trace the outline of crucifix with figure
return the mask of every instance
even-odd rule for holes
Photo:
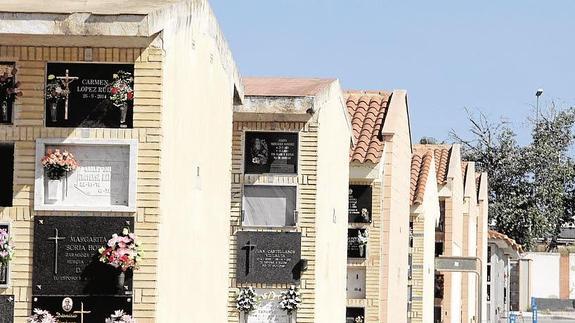
[[[75,311],[72,313],[76,314],[80,314],[80,323],[84,323],[84,314],[89,314],[92,312],[90,311],[85,311],[84,309],[84,305],[82,301],[81,303],[81,307],[80,311]]]
[[[244,250],[246,250],[246,258],[245,269],[245,273],[246,277],[250,272],[250,268],[251,260],[252,257],[251,254],[253,250],[258,246],[256,245],[251,243],[251,241],[247,241],[247,242],[244,247],[241,248]]]
[[[63,87],[65,99],[65,103],[64,118],[66,120],[68,120],[69,100],[69,93],[70,95],[69,85],[74,81],[80,79],[77,77],[72,77],[69,75],[69,71],[67,68],[66,71],[65,76],[58,76],[57,79],[61,81]]]
[[[65,237],[61,237],[59,236],[59,232],[57,228],[55,228],[55,236],[53,237],[48,237],[48,240],[52,240],[55,242],[54,257],[54,274],[58,274],[58,254],[59,248],[58,248],[60,239],[61,240],[65,240],[67,238]]]

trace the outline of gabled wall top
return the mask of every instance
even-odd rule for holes
[[[169,6],[176,3],[185,2],[185,0],[123,0],[119,2],[116,0],[62,0],[55,1],[51,0],[3,0],[1,5],[0,12],[23,13],[62,13],[66,14],[77,13],[89,13],[99,15],[120,15],[124,14],[137,15],[146,15],[152,12]]]
[[[301,78],[261,77],[242,78],[244,89],[245,98],[243,104],[234,106],[234,121],[306,121],[320,111],[324,103],[332,99],[342,100],[342,92],[337,79]]]

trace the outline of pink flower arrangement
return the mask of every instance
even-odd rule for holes
[[[137,240],[135,234],[131,233],[128,228],[124,228],[121,235],[115,234],[112,237],[108,242],[106,247],[99,248],[100,257],[100,261],[110,265],[124,272],[130,269],[138,269],[143,253]]]
[[[65,176],[67,172],[75,170],[79,165],[74,156],[66,150],[62,151],[58,149],[52,150],[48,149],[45,156],[42,158],[41,163],[44,169],[46,169],[48,178],[54,180],[58,180]]]
[[[0,264],[2,264],[6,265],[12,258],[14,253],[14,249],[11,238],[10,237],[6,229],[0,229]]]

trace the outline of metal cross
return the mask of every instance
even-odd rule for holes
[[[66,99],[65,100],[65,110],[64,119],[68,121],[68,118],[69,96],[70,91],[69,90],[69,85],[74,81],[80,79],[77,77],[73,77],[69,76],[69,71],[67,68],[65,76],[61,76],[56,78],[60,80],[61,80],[64,87],[65,95]]]
[[[251,244],[251,241],[248,241],[243,248],[241,249],[246,250],[246,256],[245,273],[246,277],[249,273],[251,271],[249,270],[251,262],[251,252],[258,246],[254,244]]]
[[[80,323],[84,323],[84,314],[89,314],[92,312],[90,311],[84,311],[84,305],[82,301],[81,303],[81,307],[80,311],[75,311],[72,313],[76,314],[80,314],[80,319],[81,319]]]
[[[59,240],[64,240],[67,238],[65,237],[61,237],[59,236],[59,232],[57,228],[55,228],[55,236],[53,237],[48,237],[48,240],[54,240],[55,244],[54,259],[55,257],[54,268],[54,274],[58,274],[58,250]]]

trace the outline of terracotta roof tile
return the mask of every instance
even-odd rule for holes
[[[452,145],[414,145],[414,151],[417,152],[428,151],[433,153],[434,155],[436,171],[437,181],[438,184],[444,184],[447,182],[447,178],[452,148]]]
[[[350,161],[362,163],[369,162],[376,164],[381,160],[384,146],[383,139],[381,134],[390,98],[390,93],[379,91],[353,91],[346,93],[346,104],[351,120],[353,135],[356,143],[350,152]]]
[[[519,244],[513,239],[502,233],[498,232],[494,230],[489,230],[488,234],[488,238],[491,239],[497,239],[502,240],[508,244],[512,249],[520,253],[524,253],[523,247]]]
[[[433,160],[433,156],[432,152],[427,151],[422,152],[414,153],[412,157],[411,166],[410,201],[411,205],[417,204],[421,204],[423,202],[425,194],[425,189],[429,175]]]
[[[333,79],[305,78],[289,78],[253,77],[248,77],[243,79],[244,90],[245,96],[261,96],[298,97],[313,96],[337,80]]]

